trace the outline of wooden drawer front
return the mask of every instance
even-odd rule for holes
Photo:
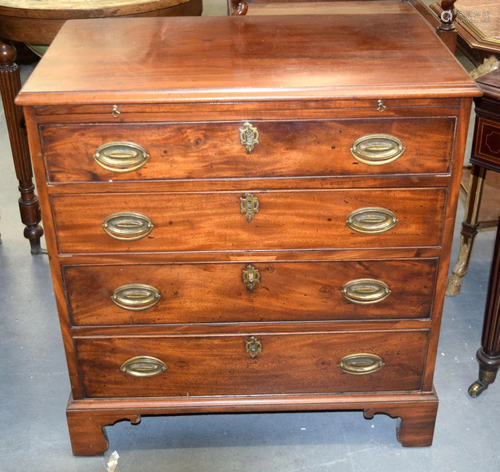
[[[246,122],[185,124],[47,125],[40,127],[49,182],[179,179],[211,179],[215,178],[352,175],[441,173],[448,172],[454,138],[455,118],[408,119],[380,119],[286,122],[251,122],[259,130],[258,142],[250,155],[241,143],[240,130]],[[389,135],[399,139],[406,150],[400,158],[383,165],[367,165],[355,159],[350,151],[355,141],[365,136],[380,134]],[[149,157],[144,166],[129,172],[115,172],[102,167],[93,159],[97,149],[104,144],[114,142],[132,142],[142,147]]]
[[[237,336],[189,337],[158,337],[80,338],[75,340],[77,348],[83,385],[86,397],[132,397],[234,395],[300,393],[403,391],[420,390],[428,336],[427,331],[395,331],[391,332],[374,332],[274,335]],[[357,353],[366,353],[380,357],[385,365],[376,372],[363,375],[355,375],[342,372],[338,367],[342,359]],[[168,369],[152,377],[131,375],[120,370],[127,361],[139,356],[146,356],[160,360]]]
[[[89,266],[64,268],[64,277],[73,323],[77,325],[115,325],[157,323],[194,323],[284,321],[414,318],[425,318],[430,316],[432,306],[437,265],[437,260],[399,260],[395,261],[309,262],[255,262],[251,264],[233,263]],[[147,286],[158,290],[160,297],[150,301]],[[144,303],[137,304],[139,292],[146,285]],[[357,281],[351,289],[343,294],[343,288],[353,281]],[[250,275],[256,271],[253,284]],[[389,294],[383,289],[384,285],[390,290]]]
[[[60,252],[65,253],[105,253],[160,251],[258,250],[326,248],[365,248],[427,246],[438,246],[441,240],[446,189],[331,190],[325,191],[253,192],[259,203],[258,213],[246,214],[241,208],[244,192],[173,194],[121,194],[56,196],[52,198]],[[372,207],[389,210],[397,218],[398,224],[384,232],[366,234],[350,228],[346,222],[350,214],[361,209],[366,216],[365,223],[371,226],[374,217],[376,228],[381,217],[386,222],[392,220],[384,214],[365,209]],[[139,227],[139,240],[119,240],[105,232],[102,224],[112,215],[126,213],[125,217],[112,217],[113,225],[130,226],[128,212],[140,215],[132,217]]]

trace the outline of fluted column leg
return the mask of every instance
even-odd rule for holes
[[[33,176],[28,143],[25,129],[23,116],[21,108],[15,105],[14,101],[21,88],[21,83],[19,69],[15,62],[17,55],[16,48],[12,45],[0,42],[0,88],[12,151],[15,169],[21,195],[19,202],[22,223],[26,225],[23,235],[30,241],[32,254],[38,254],[42,251],[40,240],[43,234],[43,229],[39,224],[41,220],[40,209],[33,182]]]
[[[479,380],[472,384],[469,390],[469,394],[473,397],[477,397],[495,381],[500,365],[500,225],[497,234],[491,271],[482,337],[481,346],[477,353],[477,359],[480,365],[479,374]]]

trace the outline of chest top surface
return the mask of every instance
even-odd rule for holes
[[[236,17],[136,18],[69,21],[64,27],[22,91],[18,103],[25,106],[76,103],[127,103],[229,100],[253,100],[319,98],[406,98],[468,96],[479,95],[476,86],[462,67],[440,41],[421,16],[409,5],[401,3],[371,2],[353,2],[351,12],[332,15]]]

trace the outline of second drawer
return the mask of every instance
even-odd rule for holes
[[[273,262],[231,263],[120,265],[64,267],[63,271],[72,321],[76,325],[116,325],[158,323],[191,323],[379,319],[396,319],[427,318],[431,314],[437,265],[437,259],[423,260],[306,262]]]
[[[446,196],[446,188],[416,188],[412,189],[376,189],[267,191],[203,193],[118,194],[120,193],[53,196],[52,201],[60,253],[103,253],[193,251],[219,251],[396,247],[439,246],[441,242]]]

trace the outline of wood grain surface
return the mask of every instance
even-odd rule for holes
[[[103,454],[108,447],[108,441],[103,428],[122,420],[127,420],[134,424],[138,424],[143,416],[219,413],[227,412],[302,411],[364,410],[366,418],[370,419],[376,414],[382,413],[398,419],[397,437],[403,446],[431,446],[438,405],[438,399],[434,391],[426,393],[412,392],[408,393],[384,394],[314,395],[242,396],[211,398],[186,397],[168,398],[112,399],[106,400],[92,399],[69,403],[67,413],[73,451],[75,455],[85,456]]]
[[[136,337],[77,339],[76,342],[85,394],[87,398],[114,397],[153,397],[219,395],[353,392],[400,391],[419,390],[421,383],[428,335],[427,331],[371,333],[359,332],[355,335],[342,333],[275,335],[257,335],[258,340],[262,343],[262,352],[252,359],[245,349],[245,343],[251,336],[146,338]],[[351,375],[341,372],[338,366],[344,356],[357,353],[368,353],[375,354],[382,358],[385,365],[380,371],[367,375]],[[150,356],[160,359],[168,366],[168,370],[158,376],[147,378],[133,377],[119,370],[125,361],[137,356]]]
[[[124,418],[137,423],[141,414],[364,409],[368,418],[379,412],[403,419],[397,436],[405,446],[422,446],[431,444],[438,401],[432,385],[462,163],[472,98],[480,92],[413,7],[397,2],[354,2],[333,15],[199,19],[90,21],[68,23],[17,101],[24,105],[45,225],[53,279],[72,387],[68,416],[74,450],[78,454],[99,454],[108,446],[100,428]],[[376,120],[411,144],[390,172],[355,173],[348,152],[357,128],[367,129]],[[92,149],[114,129],[127,130],[118,139],[131,139],[140,126],[152,158],[133,178],[118,181],[91,168]],[[338,297],[338,287],[357,275],[384,280],[394,291],[378,306],[350,306]],[[163,295],[156,308],[132,314],[109,304],[112,290],[125,283],[156,283]],[[140,241],[116,241],[102,230],[104,218],[118,212],[138,212],[150,217],[154,230]],[[351,211],[369,207],[385,207],[398,217],[398,225],[385,233],[361,234],[347,228],[346,220]],[[380,355],[385,365],[379,372],[363,376],[344,375],[337,366],[343,356],[361,352]],[[157,377],[137,378],[120,371],[122,364],[134,356],[157,356],[169,369]],[[263,127],[262,142],[251,155],[242,154],[231,127],[254,119]],[[260,199],[259,211],[249,223],[240,209],[240,198],[249,191]],[[261,271],[261,282],[250,294],[240,278],[247,263]],[[253,335],[262,343],[262,351],[253,360],[244,347]],[[334,145],[341,158],[326,161]],[[330,137],[341,135],[342,152]],[[41,148],[40,130],[50,130]],[[165,149],[169,157],[156,161]],[[257,171],[250,159],[260,159]],[[164,177],[167,168],[174,177]]]
[[[250,155],[240,143],[240,131],[245,122],[184,124],[166,123],[157,124],[75,125],[49,125],[40,127],[49,182],[73,182],[121,180],[202,179],[240,177],[281,177],[445,173],[449,171],[455,125],[454,118],[423,118],[419,119],[390,119],[278,122],[251,121],[259,132],[259,142]],[[136,143],[146,150],[150,157],[145,166],[133,172],[119,173],[104,169],[93,158],[98,147],[107,143],[124,141]],[[351,155],[351,148],[356,140],[366,135],[386,134],[398,138],[406,149],[402,157],[388,164],[371,166],[358,161]]]
[[[2,0],[0,6],[0,15],[15,16],[30,18],[46,18],[50,16],[54,18],[74,17],[79,14],[81,18],[97,16],[96,17],[118,16],[149,12],[186,2],[189,0],[62,0]]]
[[[70,313],[75,325],[113,325],[163,323],[266,322],[275,321],[342,320],[427,318],[431,315],[437,260],[402,260],[398,261],[361,261],[343,262],[265,263],[253,262],[252,266],[260,271],[260,281],[251,292],[242,281],[242,271],[248,267],[247,263],[222,264],[128,265],[69,267],[63,268]],[[129,311],[115,305],[110,299],[117,288],[133,283],[147,284],[160,290],[161,298],[157,305],[145,311]],[[385,300],[371,305],[359,305],[346,300],[342,294],[343,287],[348,281],[366,278],[380,280],[388,285],[392,293]]]
[[[254,191],[260,203],[259,211],[249,223],[241,212],[240,199],[246,192],[166,194],[127,194],[52,196],[52,205],[61,253],[123,253],[130,252],[209,251],[301,249],[430,246],[439,246],[441,242],[446,194],[445,189],[377,190],[344,190],[268,192]],[[106,234],[101,225],[108,216],[123,212],[132,212],[144,215],[152,221],[154,228],[148,237],[136,241],[119,241]],[[345,224],[349,214],[357,209],[381,207],[392,211],[400,221],[394,228],[384,233],[366,234],[353,231]]]
[[[36,45],[50,45],[67,20],[76,19],[131,17],[192,16],[202,15],[202,0],[119,0],[115,2],[111,0],[79,0],[62,2],[55,0],[5,0],[0,3],[0,37],[14,41],[30,43]]]
[[[392,14],[378,11],[378,2],[353,2],[353,9],[364,14],[312,15],[308,16],[292,15],[280,17],[278,29],[274,16],[244,17],[154,18],[100,20],[81,22],[68,22],[25,86],[18,100],[20,105],[93,103],[182,102],[222,100],[226,101],[295,98],[407,98],[467,96],[479,96],[477,88],[464,69],[430,30],[424,19],[409,4],[392,2]],[[411,62],[411,67],[401,66]]]

